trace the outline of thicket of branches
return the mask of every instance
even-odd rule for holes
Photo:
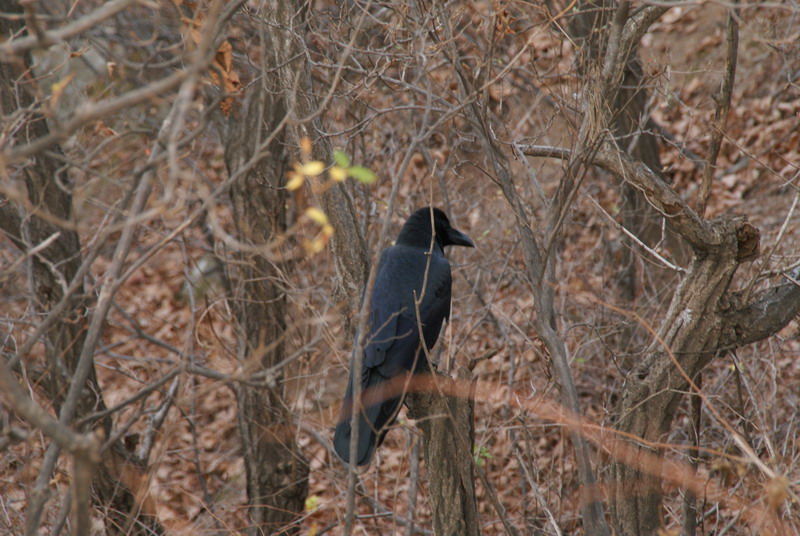
[[[797,207],[800,196],[800,56],[796,7],[791,4],[576,2],[301,2],[296,0],[47,2],[0,0],[0,242],[3,342],[0,364],[0,528],[11,533],[496,534],[798,534],[798,313],[800,309]],[[453,316],[433,355],[445,377],[420,390],[366,473],[357,474],[338,460],[329,446],[356,334],[366,317],[362,297],[378,254],[413,208],[440,205],[479,245],[474,252],[454,251]]]

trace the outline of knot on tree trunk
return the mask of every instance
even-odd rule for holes
[[[737,261],[742,262],[753,260],[759,256],[760,234],[757,228],[745,220],[741,224],[736,231],[737,242],[738,248]]]

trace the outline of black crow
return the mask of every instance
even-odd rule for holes
[[[361,404],[353,404],[353,376],[351,371],[340,418],[335,430],[334,445],[336,453],[347,463],[350,458],[351,416],[353,411],[359,411],[356,465],[361,466],[369,464],[377,447],[381,444],[388,429],[397,415],[405,395],[398,381],[410,374],[425,373],[428,369],[427,360],[420,342],[420,335],[416,316],[415,297],[419,301],[419,317],[423,339],[428,350],[434,346],[439,336],[443,321],[449,317],[451,300],[451,270],[443,248],[449,245],[474,247],[474,243],[463,233],[452,227],[445,213],[439,209],[421,208],[412,214],[405,223],[394,246],[387,248],[381,255],[371,296],[369,322],[365,339],[361,380]],[[432,245],[431,212],[433,217],[434,240]],[[423,281],[426,285],[423,293]]]

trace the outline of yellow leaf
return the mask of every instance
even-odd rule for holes
[[[337,166],[333,166],[329,171],[330,178],[335,181],[340,182],[344,181],[348,175],[347,170],[341,167]]]
[[[325,247],[328,241],[324,238],[317,238],[319,239],[315,239],[312,243],[312,251],[315,255],[316,254],[322,251]]]
[[[303,245],[307,252],[313,255],[321,252],[324,248],[327,241],[323,238],[317,238],[312,241],[304,240]]]
[[[298,190],[303,184],[305,179],[304,175],[299,173],[294,172],[290,172],[286,175],[290,178],[287,184],[286,183],[286,188],[291,191]]]
[[[306,498],[305,505],[305,509],[308,513],[314,510],[319,506],[320,501],[319,496],[315,495],[311,495]]]
[[[322,233],[327,237],[329,237],[333,235],[334,231],[333,227],[329,224],[324,224],[326,225],[323,225]]]
[[[309,207],[305,213],[310,219],[323,226],[327,225],[329,224],[328,219],[325,213],[321,210],[315,207]]]
[[[52,105],[56,107],[64,91],[69,84],[75,76],[75,73],[69,73],[61,80],[51,85]]]
[[[308,177],[321,175],[320,174],[324,171],[325,167],[324,163],[320,161],[312,161],[302,165],[298,171],[302,174]]]

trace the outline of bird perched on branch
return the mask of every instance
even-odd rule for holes
[[[449,245],[475,247],[473,242],[462,232],[452,227],[446,214],[438,208],[420,208],[410,216],[402,228],[395,245],[383,251],[375,277],[370,303],[370,311],[363,351],[360,404],[353,401],[354,379],[352,369],[334,439],[335,451],[345,462],[349,462],[352,415],[357,412],[357,446],[355,462],[358,467],[369,464],[377,447],[382,443],[388,428],[393,423],[405,396],[405,388],[410,375],[427,372],[428,364],[425,352],[435,345],[445,319],[449,318],[451,299],[451,270],[443,249]]]

